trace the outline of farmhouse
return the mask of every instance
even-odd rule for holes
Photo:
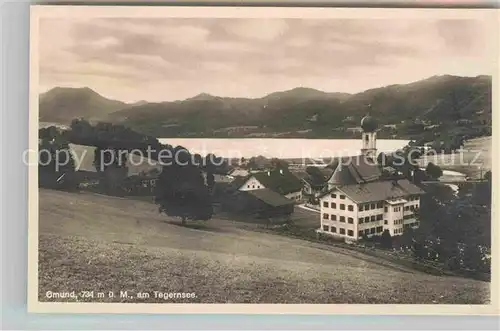
[[[363,129],[361,155],[341,158],[334,172],[328,181],[328,191],[320,196],[320,227],[319,232],[350,240],[354,240],[375,235],[381,235],[386,228],[392,236],[402,234],[404,229],[410,227],[415,228],[419,226],[414,213],[420,206],[420,196],[426,192],[406,179],[395,179],[391,180],[383,179],[381,169],[376,162],[376,138],[377,124],[373,118],[367,116],[362,119],[361,125]]]
[[[276,169],[270,171],[254,173],[239,181],[238,186],[238,191],[249,191],[267,188],[291,200],[298,201],[302,199],[302,188],[303,186],[301,180],[295,176],[287,169]]]
[[[285,220],[294,212],[294,202],[271,190],[266,188],[262,188],[260,189],[241,191],[237,191],[228,197],[223,201],[224,209],[233,212],[254,216],[261,219],[276,219]]]

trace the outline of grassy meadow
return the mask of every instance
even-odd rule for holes
[[[108,197],[85,193],[69,193],[40,189],[39,247],[39,301],[52,301],[46,297],[46,291],[95,291],[110,292],[128,291],[129,298],[79,298],[78,301],[115,302],[189,302],[212,303],[417,303],[421,304],[442,303],[476,304],[489,302],[490,283],[467,279],[428,275],[357,253],[323,245],[266,233],[255,232],[241,223],[215,218],[204,224],[197,224],[187,227],[180,226],[178,220],[158,214],[157,207],[149,202]],[[153,291],[196,293],[196,298],[185,299],[138,298],[136,294]],[[73,299],[58,299],[62,301],[76,301]]]

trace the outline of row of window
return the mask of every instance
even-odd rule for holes
[[[341,199],[345,199],[347,197],[344,195],[339,195],[340,200]],[[337,194],[331,194],[331,198],[337,198]]]
[[[419,200],[419,196],[410,196],[408,199],[408,201],[417,201]]]
[[[363,230],[365,231],[359,231],[358,233],[360,237],[364,235],[367,236],[365,235],[373,234],[377,233],[378,234],[383,232],[383,227],[381,226],[377,227],[375,227],[368,229]]]
[[[404,211],[411,211],[409,210],[414,211],[418,208],[414,205],[410,205],[412,206],[406,206],[404,207]]]
[[[394,234],[402,234],[403,232],[403,228],[396,228],[398,229],[394,229]]]
[[[376,203],[367,204],[363,204],[359,205],[359,211],[368,210],[378,209],[383,208],[383,203],[384,202],[380,201]]]
[[[337,228],[334,226],[330,226],[324,225],[322,230],[326,232],[337,233]],[[346,229],[344,228],[338,228],[339,232],[339,234],[344,235],[346,234]],[[354,235],[354,234],[353,230],[347,230],[347,235],[353,237]]]
[[[377,214],[379,215],[375,215],[364,217],[364,218],[362,217],[358,219],[359,224],[371,222],[379,221],[383,219],[383,214]]]
[[[345,223],[346,221],[346,217],[344,216],[340,216],[337,218],[337,216],[337,215],[332,214],[330,215],[326,213],[323,214],[323,219],[327,220],[329,219],[333,221],[337,221],[338,218],[339,221]],[[353,224],[353,220],[354,221],[352,217],[349,217],[348,216],[347,221],[349,224]]]
[[[354,231],[352,230],[347,230],[344,228],[338,228],[334,226],[323,225],[323,231],[327,232],[336,233],[337,233],[337,229],[340,235],[344,235],[347,233],[347,236],[353,237],[354,235]],[[379,227],[375,227],[368,229],[363,230],[358,232],[358,236],[360,237],[375,234],[379,234],[383,232],[383,228],[384,227],[380,226]]]
[[[262,187],[259,185],[253,185],[247,184],[247,188],[250,188],[255,189],[255,188],[259,189]]]
[[[323,202],[323,207],[328,208],[330,204],[330,208],[335,209],[337,208],[337,204],[333,202],[329,204],[330,203],[326,202],[327,201]],[[339,209],[342,210],[346,210],[346,205],[344,204],[339,204]],[[347,205],[348,212],[349,211],[354,211],[354,206],[352,205]]]

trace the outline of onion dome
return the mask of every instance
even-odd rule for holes
[[[362,128],[364,132],[373,132],[377,130],[378,124],[376,120],[372,117],[370,115],[366,115],[368,116],[363,117],[361,121],[361,128]]]

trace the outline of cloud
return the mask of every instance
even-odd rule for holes
[[[128,101],[147,99],[152,101],[175,100],[192,96],[202,92],[226,96],[241,96],[258,97],[274,91],[301,86],[308,86],[328,91],[354,92],[383,85],[408,82],[437,74],[489,74],[492,64],[491,51],[493,47],[485,42],[491,39],[492,24],[472,19],[467,20],[329,19],[254,19],[124,18],[62,19],[43,19],[40,23],[40,79],[43,89],[59,85],[88,86],[107,96]]]

